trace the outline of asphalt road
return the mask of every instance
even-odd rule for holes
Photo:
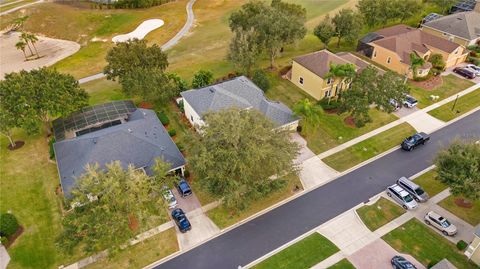
[[[480,110],[431,134],[431,139],[429,143],[411,152],[397,150],[287,203],[205,243],[154,268],[182,269],[186,268],[195,269],[209,269],[213,268],[226,269],[237,269],[239,265],[243,266],[322,224],[345,211],[383,191],[389,185],[393,183],[402,176],[409,177],[431,166],[433,158],[440,149],[446,146],[455,138],[475,138],[480,139]]]

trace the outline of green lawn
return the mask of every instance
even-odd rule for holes
[[[414,182],[421,186],[428,194],[431,198],[432,197],[439,193],[447,188],[447,186],[442,183],[438,180],[436,178],[437,174],[435,170],[431,170],[414,179]]]
[[[399,252],[406,253],[411,255],[424,265],[434,264],[445,258],[449,258],[447,259],[458,268],[466,269],[473,268],[479,268],[471,262],[468,261],[466,256],[462,252],[457,250],[456,246],[416,219],[413,219],[382,237],[390,245]]]
[[[473,226],[480,224],[480,200],[475,202],[473,202],[473,207],[469,208],[460,207],[455,204],[455,199],[459,198],[458,197],[450,196],[440,202],[439,205],[452,213],[458,217],[469,223]]]
[[[342,259],[342,260],[332,266],[331,266],[327,269],[355,269],[355,267],[346,259]]]
[[[273,268],[278,269],[306,269],[318,263],[339,251],[339,249],[331,242],[320,234],[315,232],[311,235],[292,245],[253,267],[255,269],[269,269]]]
[[[322,159],[326,164],[338,171],[344,171],[385,151],[399,145],[403,139],[415,133],[415,129],[407,123],[403,123],[398,125],[361,142],[354,145],[332,155],[326,158]]]
[[[223,229],[236,223],[254,214],[279,202],[295,194],[295,186],[299,186],[301,188],[302,185],[298,176],[292,176],[287,176],[288,184],[283,188],[273,193],[266,197],[257,200],[253,202],[245,209],[241,211],[235,212],[229,210],[221,205],[207,212],[208,217],[221,229]],[[197,189],[197,196],[199,192]]]
[[[405,210],[397,205],[386,199],[381,197],[377,202],[371,205],[366,205],[357,209],[356,211],[359,216],[366,226],[372,231],[374,231],[398,217],[405,213]]]
[[[176,235],[175,228],[171,228],[133,246],[128,247],[109,259],[108,258],[94,263],[84,268],[87,269],[105,269],[128,268],[142,268],[149,264],[161,259],[179,250]]]
[[[429,96],[434,95],[440,98],[435,101],[437,102],[442,100],[466,89],[475,84],[474,83],[465,79],[460,78],[451,74],[447,76],[442,76],[443,83],[431,90],[427,90],[410,84],[411,90],[410,94],[416,98],[420,102],[416,105],[420,108],[424,108],[434,103]]]
[[[449,121],[455,118],[468,112],[473,109],[478,107],[480,103],[480,89],[477,90],[458,98],[457,102],[452,101],[427,113],[443,121]],[[455,105],[454,109],[453,109],[454,103]]]

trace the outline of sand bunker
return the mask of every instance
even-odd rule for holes
[[[15,45],[19,40],[20,33],[16,32],[11,33],[0,33],[0,79],[2,79],[6,73],[17,72],[23,69],[28,71],[34,69],[45,66],[49,66],[75,53],[80,49],[80,45],[76,42],[64,40],[49,38],[41,36],[37,36],[39,40],[35,45],[41,58],[33,60],[26,61],[22,51],[16,49]],[[26,52],[28,56],[30,53],[27,47]]]
[[[164,21],[160,19],[151,19],[143,22],[133,31],[127,34],[119,35],[116,36],[112,38],[112,41],[116,43],[119,42],[125,42],[131,39],[137,38],[138,39],[142,39],[150,32],[164,25]]]

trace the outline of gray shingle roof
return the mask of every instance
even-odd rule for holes
[[[422,25],[428,27],[444,32],[463,38],[469,40],[473,40],[480,37],[480,13],[473,11],[469,12],[465,12],[457,13],[446,16],[444,16],[426,23]]]
[[[119,160],[124,168],[131,164],[138,168],[143,167],[148,174],[152,174],[150,168],[154,163],[155,159],[159,157],[172,164],[172,170],[184,165],[185,161],[183,156],[159,120],[154,111],[145,109],[138,109],[128,116],[128,121],[124,123],[89,133],[70,139],[63,140],[54,144],[55,154],[57,161],[62,188],[67,198],[78,177],[82,175],[87,164],[93,164],[97,163],[102,169],[107,164],[115,160]]]
[[[282,103],[268,100],[264,95],[263,91],[247,78],[244,75],[230,80],[226,81],[210,86],[204,88],[185,91],[180,94],[192,107],[197,113],[201,116],[210,111],[217,111],[228,108],[235,107],[242,109],[252,108],[256,109],[272,120],[278,127],[299,120],[289,108]]]

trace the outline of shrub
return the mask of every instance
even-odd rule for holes
[[[181,151],[184,151],[184,145],[182,143],[178,142],[179,143],[176,143],[177,148]]]
[[[252,77],[252,82],[254,83],[261,89],[265,92],[267,92],[271,85],[268,77],[266,73],[262,70],[255,70]]]
[[[462,250],[461,251],[467,248],[468,244],[465,241],[461,240],[459,241],[458,241],[456,245],[458,250]]]
[[[172,137],[174,137],[176,134],[176,130],[174,129],[172,129],[168,131],[168,134]]]
[[[0,236],[0,242],[2,245],[6,245],[8,242],[8,238],[3,236]]]
[[[163,125],[168,125],[169,121],[169,119],[167,115],[163,112],[157,112],[157,115],[159,119]]]
[[[7,213],[2,213],[4,214],[0,214],[0,236],[5,236],[7,237],[12,235],[17,231],[19,226],[16,218],[13,214]]]
[[[338,109],[341,103],[336,99],[330,99],[330,102],[328,98],[323,98],[317,103],[325,110],[329,110]]]
[[[213,83],[214,79],[213,74],[211,71],[205,70],[199,70],[196,74],[195,72],[192,82],[192,88],[196,89],[205,87]]]
[[[184,101],[182,100],[178,102],[177,105],[181,112],[183,113],[184,111]]]
[[[469,56],[467,60],[467,61],[472,63],[478,66],[480,66],[480,58],[476,58],[476,57]]]
[[[184,176],[185,178],[189,178],[190,174],[189,170],[185,170],[184,172]]]
[[[49,141],[49,156],[50,160],[51,160],[55,159],[55,155],[54,146],[53,146],[55,142],[55,138],[52,136]]]

